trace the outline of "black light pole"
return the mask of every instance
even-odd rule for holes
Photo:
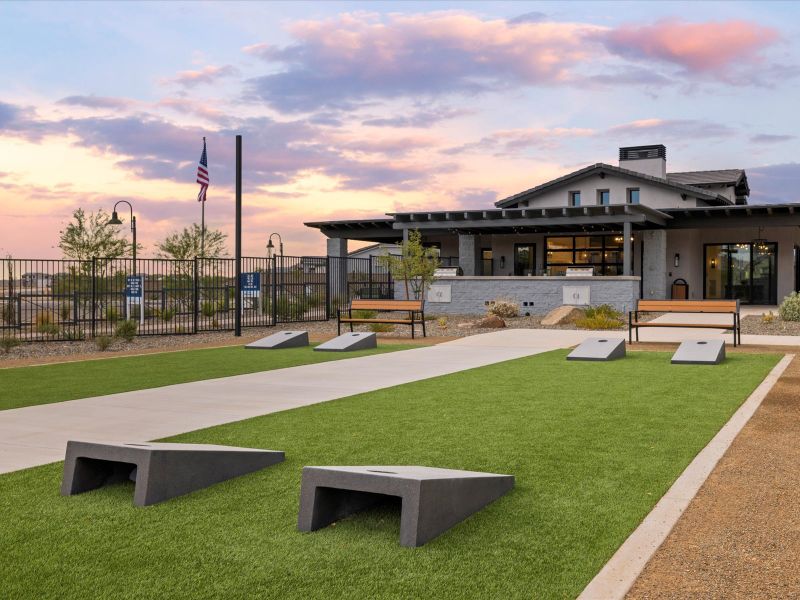
[[[136,219],[133,213],[132,205],[127,200],[121,200],[116,202],[112,211],[112,216],[108,223],[112,225],[121,225],[123,224],[118,215],[116,208],[121,203],[127,204],[130,210],[132,239],[133,245],[132,253],[133,267],[133,275],[136,275],[137,271],[136,253],[137,249],[136,234]]]
[[[242,191],[242,135],[236,135],[236,157],[235,178],[236,182],[235,201],[236,205],[235,212],[235,246],[236,276],[235,287],[236,291],[235,312],[235,337],[241,337],[241,235]]]
[[[273,236],[277,236],[279,241],[279,255],[281,259],[280,271],[277,276],[277,279],[282,280],[283,262],[283,256],[284,252],[282,238],[279,233],[271,233],[269,237],[267,246],[268,254],[271,257],[274,250],[274,245],[272,241]],[[277,281],[278,284],[282,284],[282,281]],[[277,257],[276,259],[276,268],[277,266]]]

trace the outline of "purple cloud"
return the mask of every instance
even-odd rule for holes
[[[93,95],[74,95],[63,98],[57,102],[57,104],[73,106],[79,106],[91,108],[123,109],[132,106],[134,102],[125,98],[97,96]]]
[[[504,20],[484,20],[466,13],[435,12],[415,15],[391,14],[383,21],[363,13],[343,15],[329,20],[295,22],[289,30],[297,42],[284,48],[263,44],[246,47],[245,51],[266,61],[285,65],[285,70],[247,81],[250,94],[283,111],[311,111],[323,107],[348,109],[368,99],[481,92],[521,84],[552,84],[565,80],[571,67],[589,58],[585,42],[588,33],[602,31],[600,27],[579,24],[530,22],[511,24]]]
[[[749,199],[749,204],[767,204],[800,202],[800,163],[785,163],[746,169],[751,192]]]
[[[441,108],[434,108],[436,109],[422,110],[408,114],[397,115],[390,117],[378,117],[372,118],[362,121],[362,125],[367,126],[405,128],[409,127],[426,128],[434,125],[442,121],[468,115],[474,112],[467,109]]]
[[[796,139],[797,136],[785,134],[758,134],[751,136],[750,141],[757,144],[769,144],[780,143]]]
[[[644,135],[649,141],[656,138],[663,140],[702,139],[715,138],[725,138],[735,136],[738,131],[734,128],[723,124],[705,120],[685,119],[662,119],[655,118],[639,120],[613,127],[607,130],[604,134],[628,140]]]

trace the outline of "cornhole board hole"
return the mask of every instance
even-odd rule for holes
[[[419,466],[343,466],[315,467],[303,468],[298,526],[299,531],[313,531],[324,527],[342,518],[385,501],[390,497],[399,497],[401,501],[400,545],[408,547],[421,546],[508,492],[514,485],[514,476]]]
[[[626,357],[625,339],[621,338],[601,338],[588,338],[578,346],[567,356],[567,360],[592,361],[608,361]]]
[[[681,343],[679,347],[672,357],[671,364],[700,364],[713,365],[722,363],[725,359],[725,347],[724,340],[689,340]]]
[[[308,331],[282,331],[260,339],[245,345],[245,349],[280,349],[309,346]]]
[[[133,503],[137,506],[147,506],[279,463],[284,460],[284,452],[278,451],[200,444],[158,443],[118,443],[69,441],[67,445],[61,495],[73,495],[129,479],[135,482]]]
[[[377,346],[377,335],[373,332],[349,332],[341,335],[319,345],[314,348],[315,351],[321,351],[342,352],[376,348]]]

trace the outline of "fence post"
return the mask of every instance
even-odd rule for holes
[[[326,277],[325,281],[326,309],[326,320],[330,320],[331,316],[332,304],[331,300],[330,279],[330,256],[325,255],[326,265],[325,269]]]
[[[193,324],[193,333],[198,334],[198,323],[199,301],[198,259],[195,256],[193,263],[193,300],[192,304]]]
[[[79,299],[80,293],[77,289],[73,293],[73,320],[77,327],[79,323]]]
[[[368,285],[370,297],[372,299],[376,298],[373,286],[373,262],[374,256],[369,256],[369,275],[368,277],[369,285]]]
[[[91,280],[91,335],[94,339],[96,335],[96,257],[92,257]]]
[[[278,295],[277,272],[277,256],[273,256],[272,259],[272,307],[272,325],[277,326],[277,315],[278,311],[277,309]]]

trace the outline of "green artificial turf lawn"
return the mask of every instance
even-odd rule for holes
[[[572,598],[579,593],[700,450],[774,366],[778,355],[734,354],[721,366],[671,365],[666,353],[633,352],[624,360],[607,363],[566,362],[562,350],[180,435],[176,440],[285,450],[287,459],[282,464],[144,509],[132,507],[132,484],[123,484],[72,497],[59,497],[60,463],[0,476],[0,587],[7,598],[378,598]],[[399,547],[399,513],[396,507],[371,510],[314,533],[296,532],[300,477],[303,465],[414,464],[515,474],[515,490],[419,549]]]
[[[379,346],[377,350],[367,350],[344,353],[316,352],[310,347],[285,349],[277,351],[263,350],[246,350],[241,346],[173,352],[27,367],[0,369],[0,410],[43,404],[222,377],[257,372],[418,347],[413,345],[388,344]]]

